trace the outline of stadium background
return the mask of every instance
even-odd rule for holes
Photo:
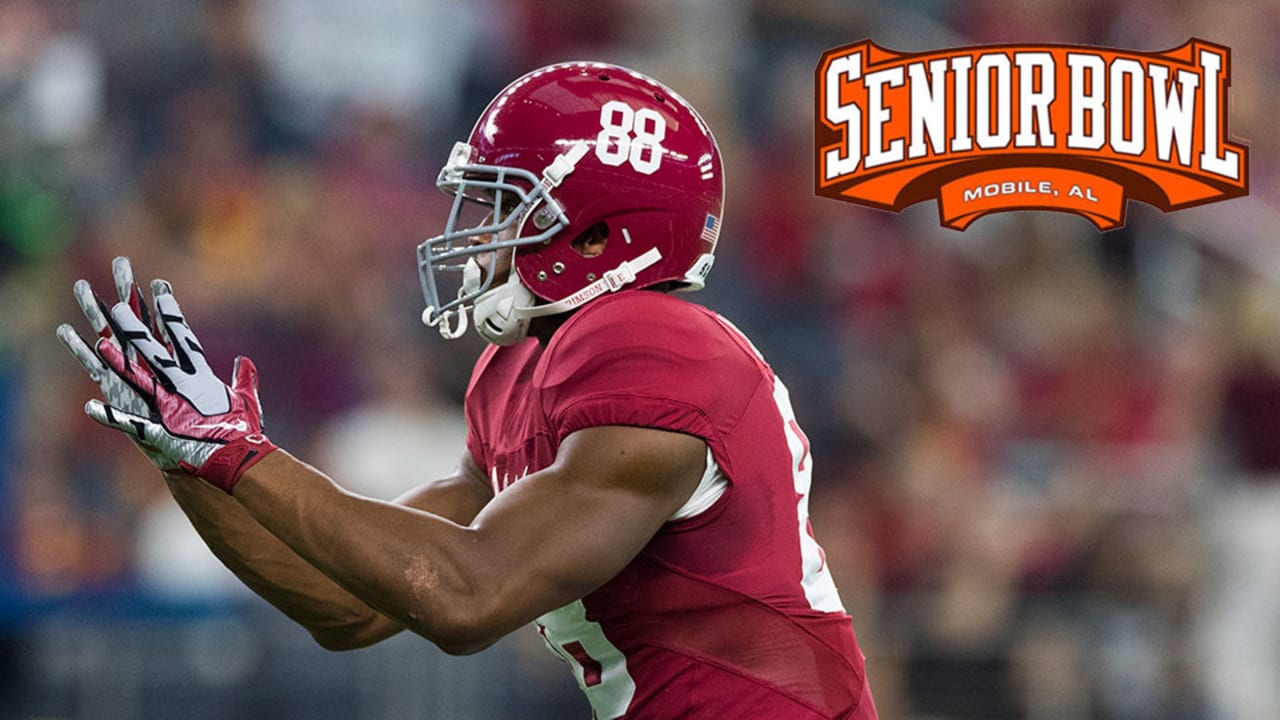
[[[388,497],[416,479],[394,467],[448,468],[461,442],[457,404],[478,339],[446,344],[422,326],[412,247],[439,226],[442,197],[431,185],[447,151],[493,93],[521,72],[554,60],[591,58],[627,63],[672,84],[707,116],[725,152],[729,197],[717,269],[701,301],[729,315],[753,337],[789,384],[816,458],[813,518],[865,648],[885,719],[1276,719],[1280,710],[1280,248],[1274,119],[1280,116],[1280,3],[1221,0],[970,2],[575,0],[0,0],[0,718],[447,719],[588,717],[571,679],[526,631],[477,656],[452,660],[413,636],[349,654],[329,654],[230,579],[200,546],[142,457],[79,412],[94,388],[53,338],[56,323],[80,319],[69,288],[81,276],[108,290],[110,257],[129,254],[141,279],[168,277],[221,373],[237,352],[256,358],[271,436],[366,493]],[[1074,42],[1156,52],[1199,37],[1232,47],[1230,133],[1251,145],[1251,197],[1167,215],[1134,203],[1125,228],[1102,235],[1076,216],[1024,212],[984,218],[963,234],[940,229],[932,202],[894,215],[815,198],[812,192],[812,72],[821,50],[867,37],[901,52],[989,42]]]

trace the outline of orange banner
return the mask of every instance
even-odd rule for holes
[[[1082,172],[1050,167],[1034,168],[1010,168],[979,172],[941,185],[938,197],[940,219],[944,226],[962,231],[975,220],[990,213],[1012,210],[1046,210],[1070,212],[1086,217],[1103,231],[1123,225],[1125,196],[1123,186],[1106,178]]]

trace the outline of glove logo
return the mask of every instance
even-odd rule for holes
[[[209,424],[195,424],[191,426],[194,429],[204,429],[215,430],[219,429],[228,430],[234,432],[246,432],[249,428],[245,419],[238,419],[233,422],[222,421],[217,423]]]
[[[1046,45],[975,46],[915,54],[897,53],[865,40],[823,53],[815,72],[816,195],[897,212],[917,202],[937,197],[941,224],[960,231],[985,214],[1015,210],[1048,210],[1082,215],[1103,231],[1122,226],[1128,196],[1167,211],[1248,195],[1248,150],[1226,132],[1231,49],[1194,38],[1179,48],[1153,54],[1086,46]]]

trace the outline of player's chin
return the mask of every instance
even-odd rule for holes
[[[492,267],[492,274],[490,287],[495,287],[506,282],[512,270],[514,250],[510,248],[504,248],[491,253],[486,253],[476,258],[484,275],[489,275]]]

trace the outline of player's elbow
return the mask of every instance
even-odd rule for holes
[[[375,615],[356,621],[339,624],[312,624],[305,627],[315,642],[324,649],[335,652],[343,652],[367,647],[375,644],[401,631],[403,627],[383,615]]]
[[[492,645],[501,637],[478,617],[468,614],[459,614],[446,618],[437,616],[433,622],[412,625],[411,629],[437,646],[447,654],[457,656],[474,654]],[[368,647],[377,643],[392,634],[369,626],[352,624],[340,626],[310,626],[306,628],[313,639],[320,647],[333,652],[344,652]]]
[[[475,654],[493,645],[497,640],[499,636],[479,635],[458,635],[445,638],[437,638],[434,643],[445,653],[452,656],[462,656]]]
[[[482,582],[472,582],[456,585],[453,592],[435,597],[434,609],[423,612],[421,625],[416,629],[446,653],[452,655],[468,655],[476,653],[492,645],[514,628],[507,618],[508,611],[502,593],[492,586]]]
[[[468,655],[480,652],[493,644],[506,633],[498,630],[490,619],[474,605],[457,605],[454,611],[438,617],[420,632],[447,654],[457,656]]]
[[[404,595],[405,603],[400,606],[398,614],[407,628],[427,639],[449,655],[470,655],[487,648],[516,627],[511,626],[508,594],[504,585],[492,574],[476,569],[484,563],[440,564],[430,576],[431,584],[419,583]]]
[[[366,640],[350,633],[331,629],[323,629],[309,628],[308,630],[314,641],[323,649],[334,652],[343,652],[362,648],[374,644],[377,640]]]

